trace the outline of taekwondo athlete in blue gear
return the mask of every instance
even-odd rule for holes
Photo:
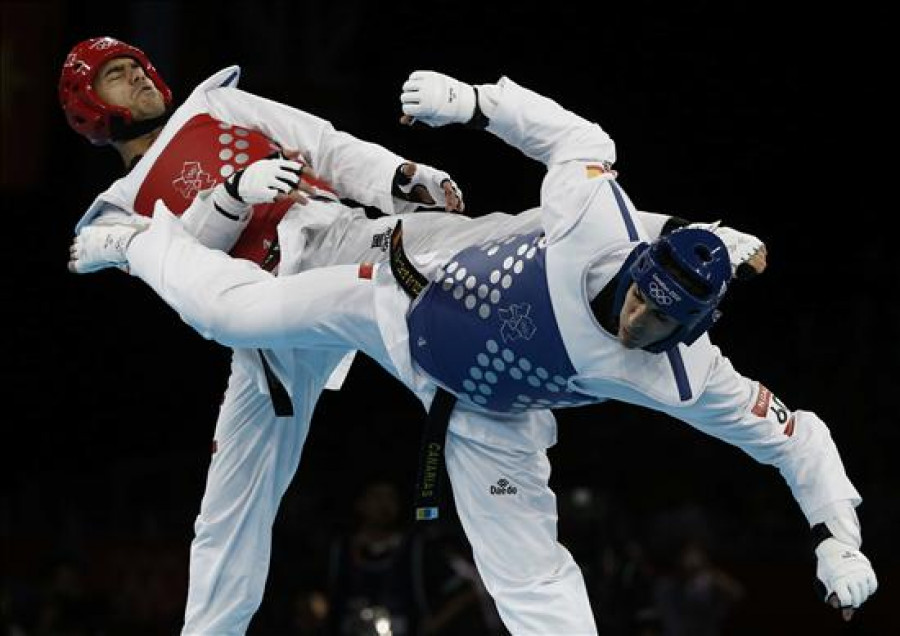
[[[810,411],[786,409],[763,384],[739,374],[703,331],[715,315],[724,271],[731,267],[712,234],[674,233],[669,243],[655,241],[607,167],[615,160],[613,142],[600,127],[508,79],[475,88],[434,72],[415,72],[403,88],[404,113],[426,123],[468,123],[479,105],[487,130],[548,167],[541,191],[540,227],[508,231],[498,228],[466,245],[438,245],[427,255],[413,255],[421,274],[430,282],[423,296],[412,300],[386,267],[336,266],[278,278],[199,245],[159,203],[150,229],[134,235],[121,258],[202,335],[231,346],[357,349],[367,354],[412,389],[427,407],[451,380],[466,389],[452,410],[444,452],[455,503],[480,573],[511,633],[594,634],[596,629],[580,570],[557,538],[556,500],[549,485],[550,467],[546,449],[555,443],[555,422],[548,408],[513,408],[513,403],[528,404],[513,389],[526,386],[526,398],[566,392],[595,401],[613,399],[660,411],[745,451],[757,461],[777,467],[811,526],[825,526],[815,552],[826,599],[834,593],[842,606],[858,608],[878,587],[869,560],[860,552],[861,532],[854,508],[861,502],[822,419]],[[434,359],[434,374],[448,374],[446,384],[415,362],[415,348],[431,349],[438,324],[451,333],[461,312],[469,312],[460,328],[481,330],[479,340],[451,366]],[[517,339],[541,342],[546,335],[564,345],[547,356]],[[502,478],[516,487],[516,494],[498,498],[488,488]],[[680,341],[660,354],[644,349],[673,336]],[[496,411],[478,403],[502,384]],[[454,317],[427,306],[456,301]],[[410,336],[420,318],[429,331]],[[683,278],[666,260],[683,268]]]
[[[687,229],[630,250],[619,272],[604,287],[602,257],[579,256],[592,241],[597,252],[604,242],[616,243],[607,226],[590,222],[605,195],[601,187],[572,196],[579,185],[575,177],[582,166],[591,179],[614,162],[614,145],[597,127],[573,125],[571,114],[545,99],[529,95],[505,77],[497,85],[472,86],[433,71],[415,71],[402,87],[403,123],[410,125],[417,121],[435,127],[455,122],[486,129],[549,167],[542,189],[544,228],[551,247],[568,247],[546,255],[548,279],[559,285],[549,293],[556,317],[568,323],[562,331],[572,362],[582,376],[569,378],[569,388],[656,408],[738,446],[759,461],[778,466],[811,525],[817,563],[816,574],[821,598],[841,610],[846,621],[877,588],[877,580],[868,560],[860,551],[861,532],[855,508],[862,500],[844,472],[842,463],[825,425],[815,414],[803,411],[788,412],[767,388],[738,375],[716,348],[698,358],[694,353],[710,348],[708,338],[700,338],[720,316],[717,306],[728,286],[730,270],[739,276],[740,262],[730,263],[716,237]],[[593,315],[604,329],[617,335],[622,346],[653,354],[664,353],[671,367],[682,409],[640,379],[671,384],[672,377],[636,358],[602,354],[602,340],[594,337],[584,320],[569,321],[580,301],[589,300]],[[608,182],[630,242],[639,238],[626,198],[612,178]],[[745,402],[735,428],[725,412],[729,393]],[[629,386],[605,392],[595,378],[605,365],[606,380]],[[410,338],[414,358],[427,365],[427,358],[415,349],[428,338]],[[572,265],[583,277],[554,277],[552,272],[572,272]],[[608,250],[621,259],[626,250]],[[656,318],[637,322],[632,316]],[[603,311],[613,297],[612,311]],[[801,425],[803,439],[794,436]],[[558,265],[552,265],[551,256],[558,256]],[[581,300],[577,284],[583,283]],[[606,217],[615,226],[614,214]],[[834,555],[844,549],[842,560]]]

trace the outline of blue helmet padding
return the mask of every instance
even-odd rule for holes
[[[638,255],[629,270],[632,278],[644,296],[652,301],[664,313],[678,321],[681,325],[670,337],[646,347],[647,352],[665,352],[680,342],[690,345],[703,333],[708,330],[721,314],[716,308],[725,294],[732,273],[730,261],[726,247],[720,238],[710,231],[698,228],[680,228],[648,245],[642,244],[635,249]],[[708,293],[690,292],[673,274],[664,262],[674,263],[683,275],[707,289]]]

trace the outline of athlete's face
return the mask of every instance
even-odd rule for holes
[[[143,67],[131,57],[118,57],[109,60],[101,66],[94,81],[93,87],[99,98],[107,104],[127,108],[136,122],[161,116],[165,111],[165,103],[162,95],[145,73]]]
[[[678,321],[662,312],[653,301],[645,297],[636,284],[632,283],[628,291],[619,316],[619,329],[617,335],[620,342],[627,348],[632,349],[641,348],[666,338],[676,331],[680,325]]]

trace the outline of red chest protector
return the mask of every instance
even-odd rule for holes
[[[160,198],[172,212],[179,216],[185,211],[198,192],[212,187],[251,163],[281,150],[276,144],[259,132],[224,123],[204,113],[194,116],[180,129],[163,150],[150,169],[141,186],[134,201],[134,209],[141,215],[152,216],[154,202]],[[293,202],[288,200],[254,206],[253,216],[230,254],[235,257],[251,260],[269,271],[278,264],[277,226]]]

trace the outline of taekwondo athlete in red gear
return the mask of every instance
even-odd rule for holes
[[[360,216],[339,203],[335,192],[388,213],[415,209],[414,203],[392,196],[392,184],[403,159],[390,151],[335,130],[326,120],[237,89],[239,67],[226,68],[200,84],[178,108],[173,108],[172,93],[143,51],[111,37],[92,38],[76,45],[65,60],[59,83],[59,98],[69,124],[96,145],[112,144],[118,148],[130,170],[96,198],[76,229],[117,220],[134,223],[136,215],[150,215],[156,200],[163,200],[205,244],[281,273],[297,271],[309,229],[326,225],[337,216]],[[353,352],[234,350],[231,376],[215,429],[215,448],[191,548],[190,580],[183,633],[243,634],[262,597],[270,558],[271,528],[280,500],[296,469],[316,399],[331,375],[334,387],[339,386]],[[302,164],[314,166],[334,187],[305,189],[311,201],[301,207],[282,194],[299,184],[301,164],[279,154],[288,149],[303,149]],[[413,181],[424,186],[439,204],[450,205],[446,195],[447,174],[419,163]],[[276,416],[270,386],[283,388],[288,415]],[[225,189],[226,178],[234,184],[238,175],[236,198]],[[101,94],[114,95],[123,105],[114,105],[101,100]],[[140,138],[148,140],[137,154],[131,149]],[[342,259],[342,251],[336,250],[327,256]]]

